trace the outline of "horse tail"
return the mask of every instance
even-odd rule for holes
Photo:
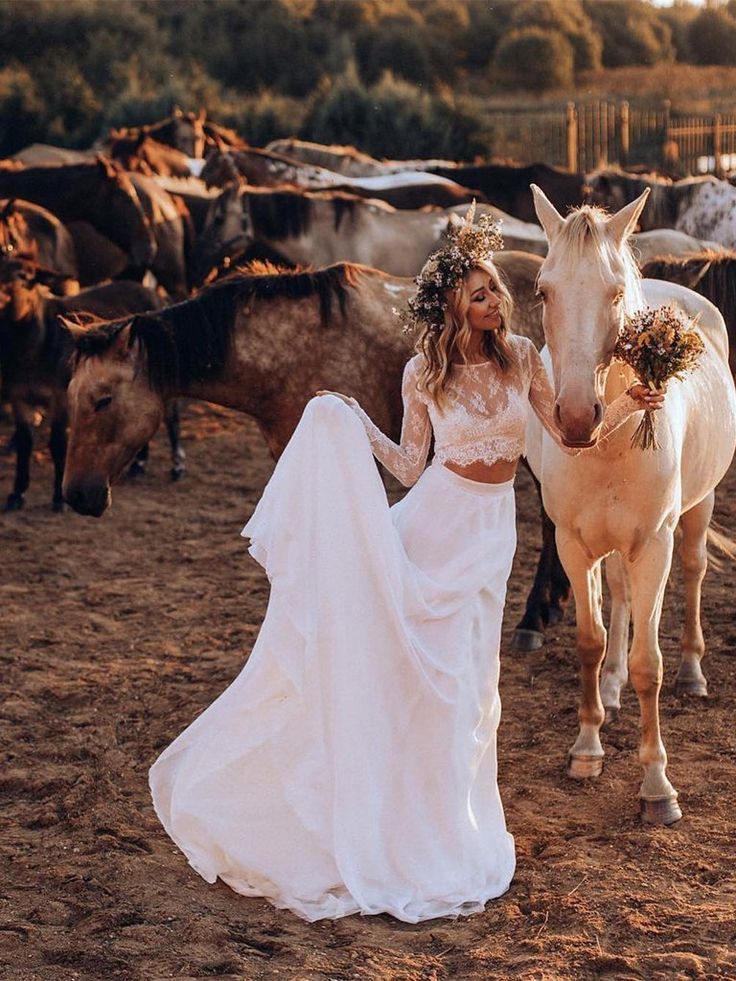
[[[724,566],[724,559],[731,560],[736,560],[736,539],[728,535],[725,528],[716,522],[712,522],[707,531],[706,542],[709,563],[718,570],[722,570]],[[720,554],[715,554],[715,550]]]

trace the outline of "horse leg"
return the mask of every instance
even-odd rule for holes
[[[676,681],[676,693],[689,694],[703,697],[707,696],[707,682],[701,668],[701,662],[705,649],[700,620],[701,589],[707,566],[707,533],[713,510],[715,494],[712,490],[700,503],[681,515],[682,538],[679,550],[685,587],[685,619],[681,642],[681,661]]]
[[[622,558],[619,552],[612,552],[604,561],[606,579],[611,595],[611,612],[606,653],[603,665],[600,685],[602,702],[605,710],[605,722],[609,723],[615,720],[619,715],[621,690],[626,685],[628,678],[627,660],[630,616],[630,602],[628,582]]]
[[[677,793],[666,776],[667,755],[661,738],[658,706],[663,670],[658,631],[665,589],[671,565],[673,546],[673,530],[665,527],[646,544],[636,559],[626,561],[630,584],[633,633],[630,657],[630,677],[639,699],[641,718],[641,730],[639,758],[644,770],[644,778],[639,792],[643,820],[648,823],[669,825],[682,817],[677,801]]]
[[[52,508],[54,512],[61,513],[64,509],[64,502],[62,490],[67,442],[67,426],[68,420],[66,411],[59,411],[52,420],[49,442],[49,448],[54,465],[54,490],[52,502]]]
[[[16,471],[13,491],[7,497],[5,508],[7,512],[20,510],[24,504],[24,495],[29,485],[29,469],[33,443],[31,410],[27,407],[14,405],[15,429],[13,439],[16,455]]]
[[[127,476],[133,478],[144,475],[149,456],[149,445],[147,442],[137,453],[133,461],[130,465]]]
[[[185,474],[186,470],[185,466],[186,454],[181,444],[180,435],[180,415],[179,400],[173,398],[166,406],[166,425],[172,453],[172,468],[170,474],[172,481],[180,481]]]
[[[533,584],[527,598],[524,614],[516,627],[512,640],[512,647],[517,650],[528,651],[536,650],[542,647],[544,639],[544,630],[550,620],[550,590],[553,556],[557,558],[557,551],[554,539],[554,526],[547,515],[541,500],[541,485],[527,465],[536,487],[540,502],[543,541]]]
[[[554,524],[543,509],[542,515],[543,535],[544,540],[549,539],[551,553],[550,586],[550,593],[548,617],[548,626],[559,624],[564,619],[564,612],[570,597],[570,581],[562,565],[557,548]]]
[[[576,740],[568,755],[567,775],[577,779],[598,776],[602,770],[604,753],[600,738],[600,729],[604,720],[604,710],[599,691],[599,671],[605,653],[606,635],[602,614],[600,560],[593,563],[581,545],[571,537],[561,536],[558,531],[557,541],[560,557],[571,582],[576,606],[577,629],[576,634],[577,650],[580,663],[581,699],[578,712],[579,732]]]

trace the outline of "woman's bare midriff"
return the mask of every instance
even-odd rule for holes
[[[467,479],[484,483],[502,483],[513,479],[517,470],[518,461],[499,460],[492,464],[477,462],[464,466],[449,461],[442,464],[449,470]]]

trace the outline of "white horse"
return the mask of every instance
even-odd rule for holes
[[[706,568],[706,537],[713,508],[714,489],[727,470],[736,446],[736,394],[728,366],[728,343],[723,317],[711,303],[686,288],[654,280],[641,281],[627,242],[645,202],[647,192],[613,216],[586,205],[563,218],[534,184],[536,211],[549,239],[549,252],[540,269],[538,288],[544,304],[543,323],[556,396],[555,414],[563,437],[570,445],[593,446],[606,403],[634,382],[632,372],[620,364],[610,370],[613,349],[624,313],[674,300],[689,316],[696,316],[706,348],[698,367],[682,380],[670,380],[663,409],[655,415],[659,449],[651,452],[632,448],[629,440],[642,415],[638,412],[593,451],[567,456],[547,437],[530,431],[531,462],[542,483],[544,506],[555,524],[558,549],[575,594],[582,691],[578,736],[569,755],[568,774],[579,779],[600,774],[604,754],[599,735],[606,707],[615,712],[626,673],[629,614],[634,622],[628,669],[640,703],[641,729],[639,758],[645,772],[640,794],[644,821],[669,824],[681,818],[676,792],[666,775],[667,758],[660,733],[658,699],[662,681],[662,658],[657,637],[663,598],[671,564],[675,527],[681,523],[686,610],[678,684],[681,690],[707,693],[700,663],[705,650],[700,623],[700,588]],[[613,597],[609,641],[602,620],[601,561],[611,555],[606,572]]]

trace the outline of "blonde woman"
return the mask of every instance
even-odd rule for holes
[[[159,758],[149,774],[154,803],[165,829],[208,883],[220,878],[243,896],[262,896],[308,920],[385,912],[407,922],[473,913],[507,890],[515,869],[514,839],[507,831],[496,778],[496,732],[499,722],[499,648],[505,592],[516,543],[513,479],[523,445],[529,403],[559,445],[552,418],[554,399],[537,351],[527,339],[507,333],[512,301],[490,256],[501,240],[484,218],[476,229],[470,221],[425,265],[404,319],[418,330],[418,353],[406,366],[403,383],[405,412],[400,445],[387,439],[348,395],[325,393],[311,401],[243,534],[272,581],[268,612],[248,663],[236,680]],[[662,398],[638,387],[611,404],[600,429],[603,437],[639,408],[658,408]],[[390,509],[370,451],[412,490]],[[436,443],[433,463],[425,470],[432,432]]]

